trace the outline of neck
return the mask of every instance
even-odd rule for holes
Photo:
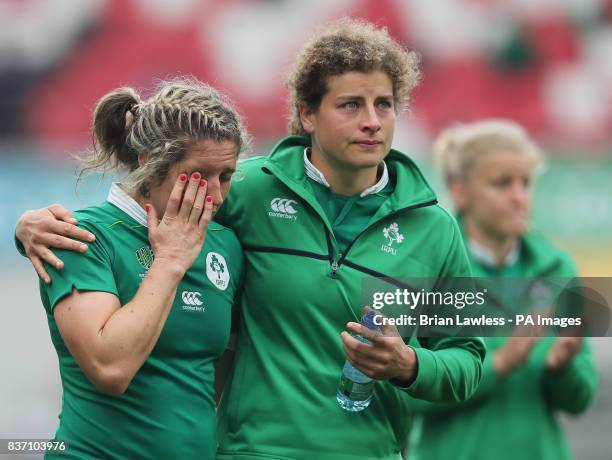
[[[513,236],[503,236],[493,234],[480,227],[472,220],[466,217],[465,220],[465,228],[468,238],[491,251],[494,256],[495,262],[497,267],[504,265],[508,257],[518,244],[518,238]]]
[[[331,189],[334,193],[347,196],[351,196],[359,194],[368,188],[376,184],[378,180],[378,165],[365,168],[348,168],[343,164],[337,162],[325,155],[313,146],[310,157],[311,162],[323,175],[329,184]]]

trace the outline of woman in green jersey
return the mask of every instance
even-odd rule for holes
[[[597,379],[589,342],[581,337],[551,337],[544,332],[542,337],[485,337],[488,353],[484,363],[483,377],[475,395],[462,405],[425,405],[423,415],[414,432],[409,458],[421,460],[455,459],[460,460],[496,459],[557,460],[571,457],[558,420],[559,412],[577,414],[585,410],[594,395]],[[434,153],[457,209],[475,277],[576,277],[575,265],[570,256],[555,247],[542,236],[529,229],[533,182],[543,162],[541,152],[519,125],[506,120],[490,120],[452,127],[442,133],[434,144]]]
[[[213,459],[216,445],[214,362],[224,352],[229,336],[233,298],[241,277],[242,251],[234,233],[210,220],[227,193],[239,152],[246,142],[241,120],[229,102],[212,88],[193,80],[162,83],[154,95],[145,101],[131,88],[120,88],[99,99],[93,118],[94,147],[92,156],[84,161],[86,169],[117,167],[128,171],[120,184],[113,184],[106,202],[75,212],[80,229],[96,236],[84,254],[59,250],[65,268],[47,267],[53,283],[41,283],[41,295],[59,362],[63,391],[62,406],[56,439],[68,441],[68,449],[61,454],[66,458],[186,458]]]

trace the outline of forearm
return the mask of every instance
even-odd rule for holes
[[[97,348],[101,365],[118,369],[130,381],[147,358],[157,342],[171,308],[176,292],[177,287],[183,275],[182,271],[156,260],[152,265],[133,299],[114,312],[99,332],[99,342]]]

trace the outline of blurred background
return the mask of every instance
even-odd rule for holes
[[[415,158],[444,200],[442,188],[431,166],[429,150],[434,134],[450,123],[492,117],[506,117],[522,123],[547,151],[550,165],[537,184],[534,225],[575,256],[583,276],[612,276],[612,0],[311,0],[307,2],[280,0],[0,0],[0,291],[0,362],[2,389],[0,396],[0,437],[52,437],[56,425],[61,393],[57,362],[39,299],[35,274],[13,248],[14,224],[24,210],[59,202],[74,210],[103,200],[112,177],[91,177],[75,189],[76,164],[69,155],[82,153],[89,147],[91,112],[96,100],[112,88],[126,84],[141,90],[150,89],[158,79],[191,74],[224,91],[237,103],[255,140],[253,154],[264,154],[286,130],[286,92],[283,82],[298,49],[315,26],[344,15],[363,18],[387,27],[396,39],[422,54],[423,82],[414,92],[410,111],[403,115],[396,130],[395,146]],[[578,420],[567,420],[569,438],[577,459],[612,459],[608,428],[612,422],[612,340],[596,339],[594,344],[601,373],[601,389],[592,409]]]

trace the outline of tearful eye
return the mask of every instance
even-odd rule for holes
[[[349,110],[353,110],[358,108],[358,106],[357,102],[353,101],[349,101],[351,102],[347,102],[341,105],[342,108]]]

